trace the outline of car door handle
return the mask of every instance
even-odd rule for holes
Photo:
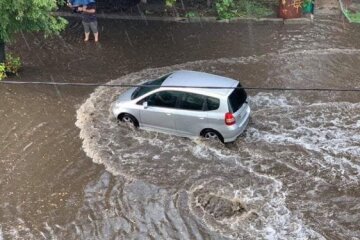
[[[171,116],[171,113],[166,113],[167,116]]]
[[[199,117],[200,120],[204,120],[204,117]]]

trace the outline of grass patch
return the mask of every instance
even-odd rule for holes
[[[195,18],[200,17],[200,14],[198,12],[194,11],[190,11],[186,13],[185,16],[187,18]]]
[[[238,0],[236,1],[237,11],[237,16],[242,17],[264,17],[272,14],[273,12],[272,10],[266,7],[260,3],[255,1],[249,0]]]
[[[352,21],[350,22],[360,23],[360,12],[355,13],[351,13],[348,11],[344,14],[347,14],[348,18]]]
[[[257,17],[257,18],[271,15],[274,12],[269,8],[267,7],[255,0],[218,0],[215,5],[216,6],[216,10],[220,19],[230,19],[236,17]]]

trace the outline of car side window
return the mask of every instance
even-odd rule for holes
[[[189,93],[184,93],[184,95],[180,104],[180,108],[182,109],[189,110],[204,110],[204,108],[205,96],[197,94]]]
[[[220,104],[220,100],[216,98],[211,97],[207,97],[206,102],[206,106],[207,104],[206,110],[210,111],[215,110],[217,110],[218,109]]]
[[[178,100],[180,97],[181,93],[174,91],[162,91],[153,94],[146,98],[147,103],[148,101],[148,106],[161,107],[172,108],[176,108]]]

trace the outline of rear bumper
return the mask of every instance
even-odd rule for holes
[[[250,113],[251,111],[249,106],[247,106],[247,108],[245,110],[244,118],[243,116],[240,123],[236,124],[236,127],[229,128],[224,134],[223,132],[224,142],[226,143],[235,141],[240,134],[244,131],[248,124],[250,117]]]

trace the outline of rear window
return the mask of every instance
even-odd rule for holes
[[[242,87],[240,83],[236,86],[239,88],[234,89],[234,91],[230,94],[228,98],[229,108],[230,112],[234,113],[238,111],[247,99],[247,95],[244,89],[240,88]]]
[[[147,93],[160,87],[161,85],[169,75],[166,75],[160,78],[155,80],[149,81],[143,84],[134,91],[131,97],[131,99],[135,99],[141,96],[142,96]]]

